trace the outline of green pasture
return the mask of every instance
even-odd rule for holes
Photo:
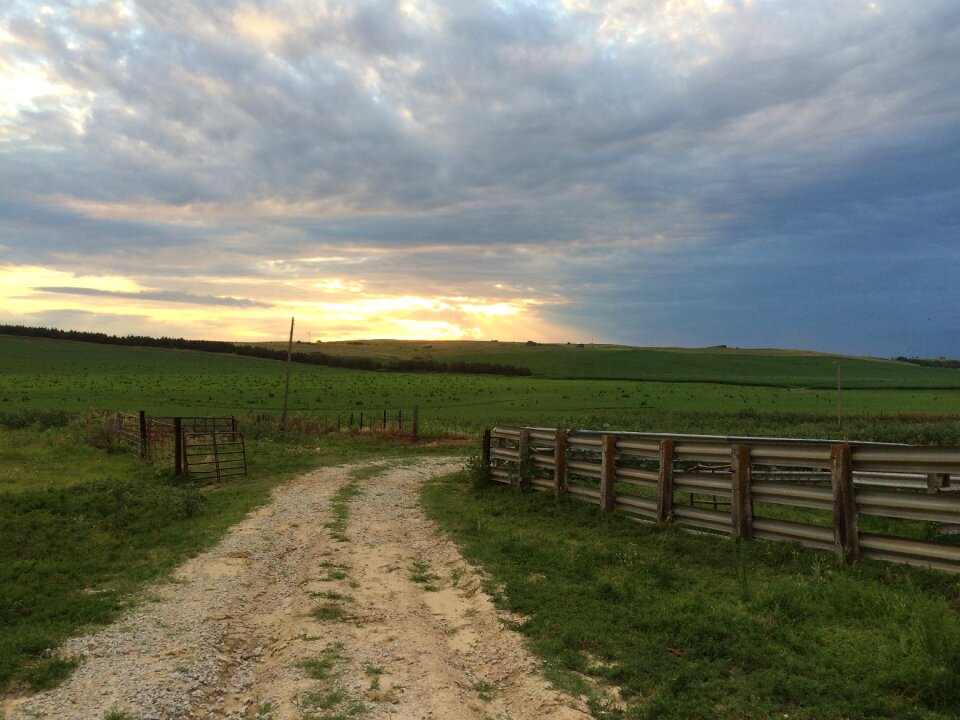
[[[364,340],[296,345],[297,352],[315,351],[335,356],[370,357],[385,361],[423,359],[447,362],[464,361],[495,363],[529,368],[535,376],[558,379],[621,379],[668,382],[721,383],[740,385],[768,385],[778,387],[836,389],[838,363],[842,385],[847,388],[871,389],[908,388],[941,388],[960,389],[960,371],[946,368],[927,368],[907,363],[875,358],[842,356],[804,351],[765,349],[709,348],[702,349],[644,348],[613,345],[547,344],[515,342],[468,341],[433,342],[388,340]],[[285,348],[284,343],[263,343],[275,349]]]
[[[498,422],[574,427],[751,434],[856,435],[861,439],[911,440],[893,426],[935,421],[942,426],[935,437],[917,436],[917,442],[946,442],[942,434],[955,435],[959,427],[951,416],[960,414],[960,389],[845,389],[839,399],[836,390],[715,383],[623,380],[572,380],[489,376],[372,372],[294,364],[290,392],[290,413],[358,420],[362,412],[366,421],[419,405],[425,429],[474,428]],[[38,411],[84,411],[94,409],[146,410],[149,414],[279,414],[282,408],[284,364],[276,361],[173,350],[130,348],[53,340],[0,336],[0,417]],[[875,362],[877,366],[892,365],[905,372],[939,377],[957,371]],[[866,425],[888,424],[891,432],[865,429]],[[836,424],[838,399],[842,407],[843,424]],[[776,354],[761,356],[770,363]]]
[[[588,696],[594,717],[610,720],[739,720],[743,718],[787,718],[798,720],[890,718],[944,720],[960,713],[960,686],[954,677],[960,660],[960,586],[954,576],[868,561],[847,567],[832,556],[785,543],[744,543],[684,533],[676,528],[633,522],[617,514],[601,514],[595,506],[538,492],[522,492],[500,485],[475,485],[465,473],[427,483],[422,496],[426,509],[487,577],[486,588],[540,657],[551,681],[575,694]]]

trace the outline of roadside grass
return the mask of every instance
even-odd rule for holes
[[[514,626],[527,637],[553,683],[573,693],[586,693],[597,718],[854,718],[954,719],[960,709],[960,688],[953,673],[960,664],[960,582],[955,576],[865,561],[848,568],[829,555],[782,543],[739,543],[631,521],[618,514],[603,516],[592,506],[539,493],[519,493],[502,486],[475,486],[465,472],[427,483],[421,496],[427,510],[460,545],[465,556],[488,572],[487,588],[501,608],[521,618]]]
[[[333,434],[263,432],[248,443],[249,475],[220,485],[201,485],[176,478],[167,469],[143,463],[131,454],[90,448],[86,435],[68,427],[41,429],[34,424],[14,431],[0,426],[0,627],[0,694],[28,692],[52,687],[67,677],[80,659],[58,656],[56,648],[68,637],[113,620],[122,611],[140,600],[137,593],[146,583],[160,581],[185,560],[212,546],[226,531],[256,507],[265,504],[277,483],[311,469],[371,458],[396,458],[461,451],[439,443],[422,449],[407,441]],[[342,572],[332,567],[330,576]]]
[[[347,689],[338,682],[342,672],[342,664],[347,661],[343,645],[339,643],[331,643],[322,650],[320,657],[310,658],[300,661],[297,665],[309,679],[317,681],[315,688],[304,693],[299,697],[298,702],[302,720],[339,720],[362,715],[366,708],[362,701],[352,697]]]

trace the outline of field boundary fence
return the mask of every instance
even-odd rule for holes
[[[960,473],[960,448],[819,440],[566,430],[551,428],[500,426],[484,432],[483,461],[492,481],[573,498],[597,505],[604,512],[620,511],[633,520],[674,525],[688,532],[730,536],[744,540],[792,541],[805,546],[833,552],[850,564],[863,557],[960,573],[960,487],[950,481]]]
[[[406,412],[402,409],[391,411],[385,409],[381,411],[352,411],[333,413],[326,411],[318,416],[328,423],[331,430],[335,428],[338,433],[344,429],[351,430],[390,433],[398,435],[408,433],[413,440],[419,440],[421,424],[419,405],[414,405],[411,411]],[[264,414],[257,414],[253,416],[256,423],[280,420],[275,416]],[[296,429],[298,424],[298,415],[293,415],[288,418],[287,426],[291,429]]]
[[[245,444],[235,416],[175,416],[165,417],[149,416],[144,410],[136,414],[117,412],[114,421],[114,434],[118,442],[136,452],[143,458],[156,462],[172,460],[177,475],[203,479],[223,480],[228,477],[247,474]]]

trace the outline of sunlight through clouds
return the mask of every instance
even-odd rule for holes
[[[960,204],[960,100],[955,49],[960,20],[955,0],[904,3],[840,0],[828,4],[743,0],[543,0],[278,2],[189,0],[50,3],[10,0],[0,6],[0,263],[5,269],[0,322],[85,323],[88,329],[143,329],[199,337],[283,336],[283,315],[304,315],[316,336],[483,337],[546,340],[588,336],[624,343],[765,346],[802,342],[808,348],[855,353],[957,355],[960,331],[953,313],[960,295],[949,269],[960,263],[956,209]]]

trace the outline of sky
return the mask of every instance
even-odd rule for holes
[[[369,337],[609,342],[646,346],[784,347],[876,356],[960,356],[960,4],[955,0],[570,0],[517,2],[476,0],[60,1],[48,4],[7,0],[0,5],[0,323],[236,341],[283,339],[296,316],[296,339],[318,341]]]

